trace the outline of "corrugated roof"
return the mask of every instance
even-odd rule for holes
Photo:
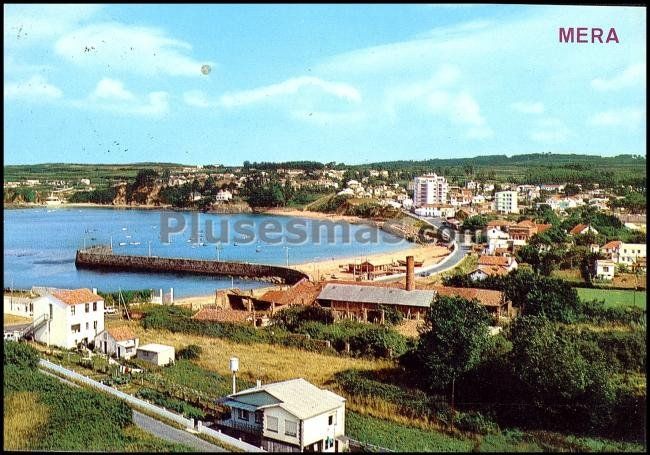
[[[416,290],[408,291],[396,288],[365,286],[342,284],[328,284],[323,289],[318,296],[318,300],[328,300],[345,301],[378,304],[403,305],[429,307],[432,301],[435,296],[435,292],[424,290]]]
[[[284,409],[301,420],[307,419],[338,408],[346,401],[344,398],[332,392],[317,387],[302,378],[263,385],[259,388],[255,387],[228,396],[229,399],[238,401],[243,400],[245,395],[259,394],[261,390],[279,401],[278,406]]]
[[[72,305],[96,302],[104,299],[100,296],[94,293],[90,289],[84,288],[72,290],[64,289],[58,289],[51,292],[51,295],[65,304]]]

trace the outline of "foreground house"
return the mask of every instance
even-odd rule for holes
[[[40,342],[53,345],[70,350],[80,345],[86,345],[95,338],[97,334],[104,330],[104,302],[103,298],[87,288],[73,290],[55,289],[33,301],[34,340]]]
[[[95,345],[101,352],[110,356],[114,355],[118,358],[128,359],[136,355],[137,347],[138,349],[139,339],[129,327],[115,327],[108,328],[99,333],[94,339]]]
[[[346,447],[345,430],[345,398],[327,390],[321,389],[300,378],[265,385],[261,385],[232,394],[220,400],[221,404],[230,409],[230,417],[219,422],[219,427],[226,431],[244,438],[268,451],[275,452],[336,452],[341,451]]]
[[[601,252],[609,257],[613,261],[618,264],[621,264],[640,269],[645,271],[646,257],[646,244],[636,244],[624,243],[620,241],[610,241],[601,247]]]

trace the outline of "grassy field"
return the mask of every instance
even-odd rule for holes
[[[626,290],[611,290],[587,288],[576,288],[579,296],[582,300],[604,300],[606,305],[611,307],[630,306],[636,306],[643,309],[646,309],[646,292]]]
[[[29,323],[31,322],[31,318],[30,318],[8,314],[3,314],[3,324],[4,326],[17,324]]]
[[[594,438],[580,437],[549,432],[524,432],[517,430],[507,430],[492,434],[471,436],[461,435],[453,436],[443,432],[420,429],[348,411],[346,415],[346,435],[353,439],[396,451],[434,452],[641,452],[645,450],[642,445]]]
[[[151,435],[136,427],[130,421],[130,408],[120,410],[120,406],[126,406],[116,399],[93,390],[74,388],[36,370],[29,370],[5,364],[3,421],[4,450],[56,451],[81,451],[85,450],[127,452],[151,452],[190,451],[188,447],[178,444],[171,444]]]
[[[228,359],[236,355],[240,360],[240,377],[253,382],[257,379],[267,382],[284,380],[298,377],[302,377],[317,385],[323,385],[337,372],[354,368],[363,370],[389,368],[394,364],[387,360],[373,360],[329,355],[276,345],[260,344],[239,344],[223,339],[191,335],[160,330],[145,330],[136,322],[130,322],[131,326],[140,339],[140,344],[151,343],[171,344],[178,350],[190,344],[197,344],[203,348],[203,353],[196,364],[208,370],[227,375],[230,375]]]

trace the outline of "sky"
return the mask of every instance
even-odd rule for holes
[[[240,165],[244,161],[308,160],[354,164],[403,159],[461,158],[485,155],[553,152],[603,155],[646,154],[646,8],[627,7],[490,5],[134,5],[4,5],[4,164],[30,164],[47,162],[90,163],[174,162],[178,163]],[[604,28],[603,39],[613,27],[619,42],[559,43],[559,27]]]

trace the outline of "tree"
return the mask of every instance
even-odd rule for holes
[[[462,230],[469,230],[473,232],[477,230],[483,229],[487,226],[488,220],[485,216],[481,215],[476,215],[465,219],[462,225]]]
[[[490,318],[486,310],[476,300],[472,301],[455,296],[438,296],[434,300],[426,315],[424,326],[420,330],[420,336],[411,365],[416,367],[417,374],[423,375],[425,386],[432,391],[444,389],[451,384],[452,388],[451,399],[453,408],[454,400],[454,390],[455,380],[475,367],[480,361],[489,341],[489,334],[488,330]]]

